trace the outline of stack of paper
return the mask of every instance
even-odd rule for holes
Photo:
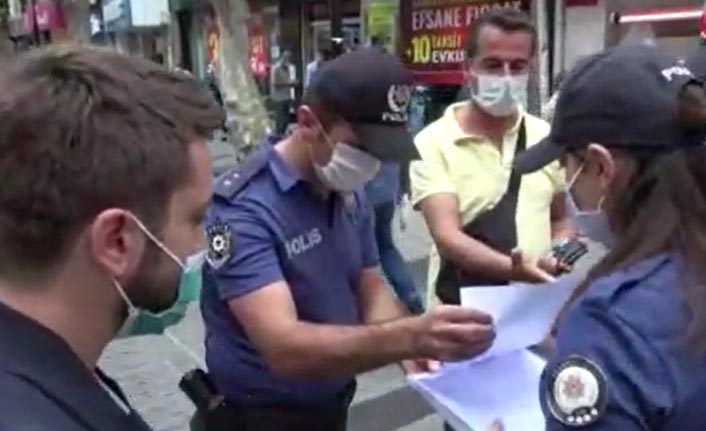
[[[513,284],[505,286],[483,287],[469,287],[461,290],[462,306],[486,312],[493,317],[496,330],[496,338],[491,348],[483,355],[474,360],[478,361],[522,349],[538,344],[545,339],[563,306],[567,302],[578,283],[580,278],[576,276],[568,275],[548,284]]]
[[[467,362],[446,365],[437,373],[412,376],[410,380],[411,385],[421,393],[443,419],[450,423],[456,431],[487,431],[494,421],[501,419],[507,431],[544,431],[544,419],[540,408],[538,394],[539,380],[545,361],[527,350],[521,350],[509,354],[479,362]]]
[[[502,420],[506,431],[544,431],[544,421],[539,402],[539,382],[545,361],[526,349],[540,342],[545,338],[557,316],[578,283],[578,277],[568,275],[551,284],[532,285],[528,284],[516,284],[504,286],[462,288],[462,305],[483,311],[493,316],[497,334],[493,346],[483,355],[473,360],[452,364],[445,364],[439,372],[409,376],[410,384],[421,393],[443,418],[459,431],[486,431],[495,420]]]

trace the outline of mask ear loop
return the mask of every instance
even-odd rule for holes
[[[574,175],[567,185],[567,190],[569,193],[575,184],[578,178],[583,171],[585,167],[585,161],[584,161]]]
[[[182,269],[186,268],[185,267],[184,263],[170,250],[154,235],[147,228],[133,213],[127,212],[128,216],[133,220],[141,231],[156,245],[166,254]]]
[[[127,212],[128,217],[134,222],[143,233],[182,268],[183,266],[178,258],[159,241],[133,213]],[[112,282],[121,297],[128,307],[129,311],[136,308],[117,279],[113,278]]]
[[[112,281],[116,289],[130,310],[135,308],[133,304],[120,284],[116,279],[113,279]]]
[[[605,196],[603,196],[599,199],[596,211],[599,212],[603,211],[603,205],[605,200]]]
[[[583,171],[587,163],[584,161],[579,168],[572,179],[567,185],[567,193],[570,193],[578,178]],[[602,196],[599,200],[596,208],[593,212],[599,212],[603,210],[603,205],[605,200],[605,196]]]
[[[329,145],[332,151],[335,149],[335,145],[329,134],[326,131],[322,123],[317,116],[312,113],[312,116],[316,119],[317,125],[321,134],[325,137],[324,138]]]
[[[331,157],[332,158],[335,151],[336,146],[331,138],[324,128],[323,125],[319,119],[308,106],[306,108],[309,113],[316,122],[316,126],[324,138],[332,152]],[[313,163],[318,165],[315,161],[314,155],[312,149],[311,143],[307,143],[308,150],[310,159]]]

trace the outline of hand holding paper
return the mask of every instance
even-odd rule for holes
[[[418,317],[413,350],[422,358],[430,358],[442,361],[458,361],[476,356],[488,349],[492,343],[495,336],[491,317],[487,314],[470,309],[463,308],[456,306],[438,306],[423,315]]]
[[[463,288],[461,292],[462,304],[466,307],[472,307],[490,314],[494,320],[497,335],[493,344],[487,352],[475,360],[480,360],[522,349],[541,343],[550,331],[551,327],[562,308],[569,298],[578,282],[578,276],[568,275],[560,278],[555,283],[539,284],[530,284],[520,283],[503,286]]]
[[[503,431],[543,431],[544,420],[539,403],[538,386],[545,361],[525,348],[541,342],[547,334],[558,314],[573,291],[578,281],[577,276],[565,276],[550,284],[517,284],[502,286],[464,288],[461,293],[463,305],[487,313],[493,317],[496,331],[496,338],[491,348],[478,358],[460,363],[444,365],[439,372],[410,376],[410,382],[429,402],[445,420],[458,430],[476,431],[492,429],[498,419],[502,421]]]

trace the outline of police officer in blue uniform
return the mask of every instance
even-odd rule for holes
[[[140,418],[116,383],[98,368],[97,362],[107,344],[115,337],[161,331],[184,316],[186,300],[194,297],[194,276],[200,274],[199,257],[205,243],[202,222],[213,191],[206,137],[223,122],[224,115],[198,83],[181,73],[172,73],[148,61],[131,59],[112,52],[83,47],[48,47],[3,64],[0,104],[0,166],[3,177],[0,201],[0,430],[71,431],[145,431],[151,428]]]
[[[622,46],[595,55],[580,63],[567,79],[559,98],[551,133],[546,142],[526,152],[516,163],[521,172],[529,172],[560,156],[566,168],[568,204],[587,235],[596,240],[611,243],[611,251],[588,275],[577,291],[574,304],[559,323],[555,353],[543,374],[540,391],[548,431],[579,429],[590,431],[693,431],[706,429],[706,362],[704,338],[706,331],[706,274],[703,269],[706,258],[706,133],[706,102],[702,85],[682,63],[652,46]]]
[[[223,176],[215,186],[215,196],[206,222],[210,246],[203,277],[202,311],[206,326],[206,358],[211,379],[225,399],[241,429],[323,431],[345,430],[348,406],[355,390],[355,374],[403,360],[407,370],[416,370],[427,365],[426,359],[451,360],[467,358],[482,352],[492,343],[493,331],[490,316],[453,306],[440,307],[420,317],[406,317],[379,276],[371,213],[362,188],[379,170],[380,161],[403,161],[418,156],[406,127],[411,78],[396,57],[365,47],[326,63],[309,86],[297,113],[297,125],[292,135],[284,139],[270,138],[243,166]]]

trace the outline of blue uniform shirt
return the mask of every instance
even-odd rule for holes
[[[210,373],[218,389],[226,396],[239,401],[255,403],[316,404],[329,402],[344,389],[349,380],[292,380],[272,373],[240,324],[228,309],[228,301],[241,297],[275,282],[284,281],[288,283],[300,319],[307,322],[348,325],[359,324],[361,320],[357,300],[358,281],[364,269],[377,266],[378,258],[374,241],[373,224],[369,207],[362,191],[346,196],[332,194],[328,199],[315,192],[308,182],[304,181],[279,156],[272,145],[262,145],[242,167],[223,176],[216,182],[214,199],[206,223],[210,244],[208,263],[203,272],[202,312],[206,327],[206,358]]]
[[[683,293],[680,287],[684,281],[679,277],[686,272],[680,269],[678,261],[669,255],[658,255],[592,283],[560,324],[557,339],[557,354],[543,373],[540,395],[547,422],[546,431],[582,429],[588,431],[686,431],[706,430],[706,360],[688,345]]]

